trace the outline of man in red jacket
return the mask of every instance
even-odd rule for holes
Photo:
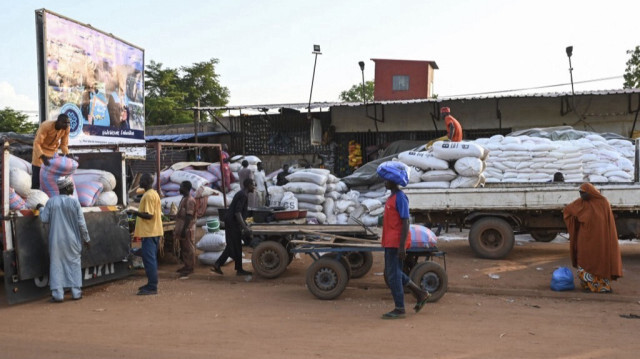
[[[444,119],[447,132],[447,136],[451,142],[458,142],[462,141],[463,134],[462,133],[462,128],[460,124],[450,113],[450,107],[442,107],[440,113],[441,111],[441,118]]]

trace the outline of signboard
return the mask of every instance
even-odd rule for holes
[[[55,120],[60,113],[66,113],[71,121],[69,145],[116,144],[120,145],[144,143],[144,50],[92,27],[42,9],[36,11],[36,23],[38,42],[38,50],[40,113],[41,120]],[[136,153],[128,153],[129,156],[137,157],[144,156],[144,147],[135,149]]]

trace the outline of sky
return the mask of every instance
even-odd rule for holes
[[[439,68],[434,75],[434,91],[440,98],[461,95],[564,84],[570,83],[569,62],[564,48],[573,46],[572,65],[576,91],[621,89],[629,50],[640,44],[637,15],[640,11],[640,1],[542,0],[535,1],[501,0],[395,0],[252,1],[136,0],[86,1],[0,0],[0,108],[8,107],[34,115],[38,109],[35,19],[34,10],[43,8],[112,34],[144,49],[146,64],[152,60],[172,69],[215,58],[220,61],[216,69],[222,85],[230,90],[229,106],[308,102],[314,65],[313,44],[319,44],[323,53],[317,56],[312,102],[338,102],[340,92],[363,80],[358,61],[365,61],[365,80],[374,80],[374,58],[436,61]],[[529,90],[523,92],[571,92],[571,85]],[[576,83],[617,76],[613,80]]]

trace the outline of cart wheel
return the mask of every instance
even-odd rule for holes
[[[432,295],[428,302],[436,302],[444,295],[448,287],[448,276],[442,267],[437,263],[430,261],[423,262],[415,266],[410,275],[411,280],[417,284],[423,289],[428,291]]]
[[[348,280],[352,278],[352,270],[350,265],[348,261],[345,256],[341,255],[339,255],[339,262],[344,266],[347,273]],[[336,260],[336,254],[328,253],[327,253],[319,257],[322,258],[328,258],[334,260]]]
[[[487,217],[479,220],[472,225],[469,234],[469,240],[470,246],[474,253],[483,258],[492,259],[501,259],[508,255],[514,245],[515,241],[513,230],[511,226],[504,219],[493,217]]]
[[[318,298],[324,300],[329,300],[337,298],[343,292],[347,285],[348,281],[348,277],[346,267],[338,261],[332,258],[325,257],[317,260],[308,268],[306,276],[306,283],[310,292]]]
[[[541,230],[539,231],[532,231],[530,234],[536,241],[541,242],[549,242],[555,239],[559,232],[555,231],[547,231]]]
[[[252,265],[257,274],[265,278],[275,278],[281,275],[285,271],[290,259],[288,251],[279,243],[274,241],[263,241],[254,250],[252,254]]]
[[[367,274],[370,270],[373,264],[373,257],[371,252],[356,251],[358,252],[347,252],[345,255],[351,269],[351,278],[360,278]]]

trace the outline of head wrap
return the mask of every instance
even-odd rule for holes
[[[73,185],[73,183],[71,177],[67,176],[62,176],[58,178],[57,183],[58,188],[61,189],[69,187]]]

